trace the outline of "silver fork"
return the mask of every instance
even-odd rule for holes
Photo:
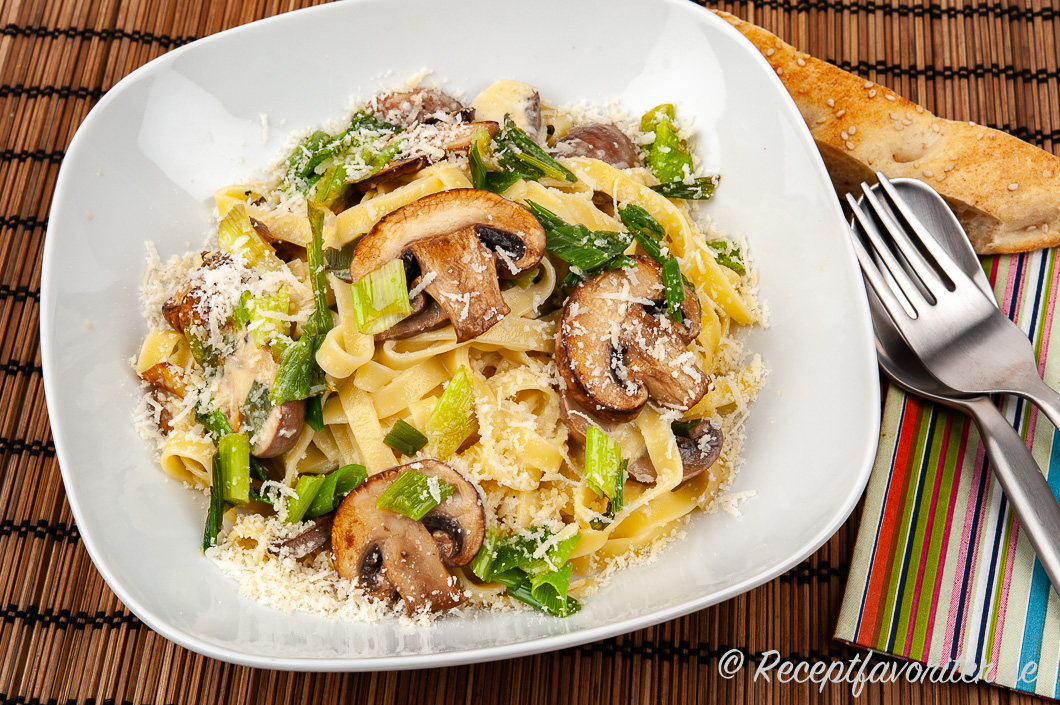
[[[1026,398],[1042,409],[1054,425],[1060,429],[1060,395],[1041,380],[1030,338],[990,301],[923,225],[883,174],[876,174],[891,209],[884,206],[866,183],[861,186],[873,220],[848,193],[847,201],[867,237],[872,254],[856,235],[852,240],[864,274],[899,332],[936,380],[963,394],[1013,394]],[[881,228],[889,237],[894,249],[883,239]],[[892,209],[905,223],[899,223],[892,215]]]

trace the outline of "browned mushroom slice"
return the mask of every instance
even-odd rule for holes
[[[440,146],[447,151],[454,151],[468,149],[472,140],[480,129],[485,129],[491,138],[496,136],[500,130],[499,123],[492,121],[476,121],[476,122],[448,124],[439,126],[440,140]]]
[[[413,313],[387,330],[375,335],[375,340],[380,341],[404,339],[425,332],[437,329],[449,323],[448,315],[442,307],[433,299],[420,293],[416,298],[423,300],[426,304],[421,306],[419,312],[413,305]]]
[[[423,517],[422,522],[431,532],[439,546],[443,562],[449,566],[463,566],[469,564],[481,547],[485,534],[485,516],[480,497],[474,485],[451,467],[436,460],[426,460],[408,465],[426,475],[435,477],[446,482],[455,488],[454,492]]]
[[[160,362],[145,370],[141,375],[144,380],[159,388],[183,398],[186,391],[186,387],[183,377],[183,369],[169,362]]]
[[[665,315],[661,267],[649,258],[636,256],[634,268],[608,270],[580,284],[566,302],[557,333],[556,361],[570,394],[578,404],[606,420],[628,420],[635,417],[650,397],[664,407],[686,411],[707,392],[709,381],[686,346],[699,333],[701,311],[694,291],[687,286],[682,307],[685,324],[675,324]]]
[[[369,108],[377,119],[407,127],[421,123],[433,116],[462,110],[464,106],[459,101],[440,90],[431,88],[397,92],[389,92],[374,97],[369,103]]]
[[[381,494],[406,468],[396,467],[378,473],[356,488],[345,498],[336,512],[332,532],[332,548],[335,567],[340,576],[352,581],[373,599],[388,600],[398,595],[403,598],[409,615],[425,610],[438,611],[457,606],[467,599],[455,577],[448,572],[443,562],[438,543],[422,523],[395,512],[377,508],[376,504]]]
[[[382,184],[402,178],[416,173],[429,165],[429,159],[425,156],[417,156],[392,162],[375,174],[361,181],[354,183],[353,187],[359,191],[367,191]]]
[[[183,333],[193,325],[206,327],[208,323],[210,306],[208,298],[202,289],[204,285],[203,276],[204,271],[214,269],[232,263],[231,256],[220,252],[204,252],[202,265],[185,280],[175,294],[162,304],[162,314],[166,321],[176,330]]]
[[[267,548],[269,553],[283,557],[300,559],[323,547],[330,541],[333,524],[333,515],[329,514],[322,517],[309,528],[292,537],[285,540],[270,544]]]
[[[683,466],[682,484],[708,470],[720,456],[724,439],[721,429],[716,427],[708,420],[703,420],[691,430],[689,438],[678,436],[676,440]],[[630,477],[645,484],[653,484],[656,480],[656,471],[648,455],[645,453],[629,463],[627,470]]]
[[[427,196],[392,212],[381,220],[357,244],[350,266],[351,279],[356,282],[373,270],[408,253],[417,260],[427,293],[442,307],[455,329],[458,341],[464,341],[484,333],[511,310],[500,294],[498,276],[516,277],[537,265],[545,249],[545,233],[539,222],[524,208],[492,192],[470,189],[455,189]]]
[[[255,435],[255,441],[252,451],[253,455],[260,458],[269,458],[278,456],[290,450],[297,442],[305,421],[306,400],[292,400],[272,407],[264,423]]]
[[[629,168],[642,165],[642,161],[637,149],[624,132],[612,125],[600,124],[591,124],[577,127],[569,131],[555,146],[555,155],[562,157],[586,157],[598,159],[619,168]]]

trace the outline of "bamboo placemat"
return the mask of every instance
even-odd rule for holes
[[[315,3],[311,0],[218,0],[202,4],[172,0],[0,0],[0,485],[0,703],[299,703],[306,702],[535,703],[848,702],[957,703],[1032,702],[1032,698],[977,684],[868,684],[856,699],[849,684],[755,682],[751,665],[728,681],[717,674],[721,655],[736,648],[753,664],[771,650],[793,663],[847,661],[864,653],[831,640],[857,527],[857,514],[812,557],[771,583],[713,608],[632,634],[554,653],[492,663],[414,672],[354,674],[308,674],[264,671],[212,661],[168,642],[143,625],[110,592],[88,558],[66,502],[47,418],[41,375],[38,327],[41,258],[49,208],[59,167],[73,133],[97,100],[125,74],[167,51],[220,30]],[[888,86],[942,116],[989,124],[1060,154],[1059,9],[1045,0],[877,0],[847,1],[741,0],[714,5],[761,25],[805,51]]]

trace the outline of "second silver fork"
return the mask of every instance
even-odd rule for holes
[[[1004,393],[1019,395],[1040,407],[1054,425],[1060,429],[1060,395],[1041,379],[1030,338],[977,287],[923,225],[909,204],[905,202],[883,174],[877,174],[890,208],[885,207],[867,184],[862,185],[869,214],[848,193],[847,200],[857,221],[867,236],[866,243],[854,236],[854,246],[866,279],[880,300],[897,329],[934,378],[958,392],[971,395]],[[949,209],[940,196],[937,207]]]

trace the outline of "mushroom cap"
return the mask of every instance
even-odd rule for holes
[[[357,244],[350,265],[351,280],[356,281],[390,261],[409,254],[416,260],[427,285],[425,289],[444,309],[461,342],[483,333],[510,311],[499,290],[498,276],[515,278],[538,264],[544,253],[546,241],[543,227],[525,208],[492,192],[472,189],[454,189],[427,196],[394,211],[382,219]]]
[[[686,285],[682,309],[685,323],[678,324],[669,319],[661,305],[664,295],[661,267],[650,258],[634,255],[635,267],[607,270],[580,284],[566,302],[557,332],[556,361],[571,397],[584,408],[607,420],[628,420],[635,417],[650,397],[663,407],[686,411],[700,400],[709,388],[709,378],[700,368],[695,356],[686,346],[699,334],[701,310],[694,291]]]
[[[418,88],[407,91],[383,93],[374,97],[369,104],[376,118],[391,123],[409,127],[422,122],[434,115],[462,110],[464,106],[459,101],[440,90],[435,88]]]
[[[558,157],[586,157],[598,159],[618,168],[629,168],[642,165],[642,161],[636,147],[624,132],[612,125],[593,123],[573,128],[557,142],[554,151]]]
[[[255,441],[252,451],[253,455],[260,458],[270,458],[278,456],[290,450],[297,442],[305,420],[306,400],[291,400],[272,407],[265,422],[255,435]]]
[[[432,533],[442,552],[442,561],[449,566],[463,566],[468,564],[479,551],[485,536],[485,515],[480,497],[475,486],[462,475],[447,464],[432,459],[413,463],[407,466],[446,482],[455,488],[454,492],[423,517],[421,521]]]
[[[333,556],[336,569],[341,576],[355,582],[370,598],[388,600],[396,596],[403,598],[410,616],[422,610],[439,611],[461,604],[467,598],[456,579],[446,569],[446,562],[452,565],[477,543],[480,547],[484,533],[484,515],[474,486],[444,463],[432,460],[418,462],[385,470],[371,477],[347,496],[336,511],[331,535]],[[376,503],[382,492],[408,468],[453,483],[457,490],[423,519],[438,511],[436,523],[450,543],[444,556],[442,548],[426,524],[392,511],[377,508]],[[483,528],[477,535],[474,531],[474,511],[477,506]],[[466,484],[475,497],[471,505],[467,504]],[[449,533],[454,525],[460,529]]]
[[[693,428],[689,438],[678,436],[676,440],[683,466],[682,484],[708,470],[720,456],[724,439],[721,429],[713,425],[711,421],[704,419]],[[653,484],[656,480],[656,471],[646,452],[630,462],[627,469],[630,477],[642,483]]]

